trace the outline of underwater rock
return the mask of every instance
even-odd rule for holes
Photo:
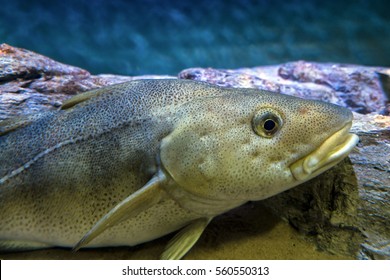
[[[360,143],[348,159],[325,173],[293,189],[261,202],[262,207],[268,207],[315,243],[323,250],[350,258],[367,259],[390,259],[390,115],[388,100],[383,91],[388,91],[388,74],[390,70],[383,67],[371,67],[299,61],[279,65],[227,70],[196,68],[186,69],[179,73],[178,78],[200,80],[227,87],[250,87],[275,91],[304,98],[317,99],[338,104],[356,112],[352,131],[360,136]],[[39,54],[4,44],[0,44],[0,121],[13,116],[27,114],[45,110],[53,110],[60,106],[64,100],[75,94],[95,88],[136,79],[155,78],[176,78],[171,76],[140,76],[134,77],[114,75],[92,75],[86,70],[60,63]]]
[[[390,69],[388,69],[381,71],[377,72],[382,88],[383,91],[386,96],[387,100],[387,114],[390,114]]]
[[[77,93],[83,92],[91,89],[136,79],[149,78],[166,78],[170,76],[146,76],[132,77],[116,75],[91,75],[88,71],[72,66],[60,63],[42,55],[23,49],[10,46],[6,44],[0,44],[0,121],[10,117],[24,114],[28,114],[44,110],[54,109],[60,106],[64,100]]]
[[[229,70],[194,68],[183,70],[179,75],[180,78],[197,80],[210,82],[221,86],[232,87],[250,87],[273,91],[304,98],[316,99],[337,104],[341,106],[350,108],[353,111],[363,114],[375,112],[382,114],[388,113],[386,109],[386,98],[381,89],[381,84],[377,73],[384,73],[386,68],[380,67],[371,67],[324,63],[317,63],[302,61],[298,61],[274,66],[266,66]]]

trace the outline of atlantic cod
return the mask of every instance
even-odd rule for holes
[[[212,218],[249,201],[262,200],[298,185],[320,174],[345,158],[358,142],[358,136],[349,133],[352,122],[352,113],[347,109],[328,103],[298,98],[262,90],[237,88],[224,88],[201,82],[176,79],[160,80],[137,80],[94,90],[78,95],[65,102],[59,110],[20,117],[0,123],[0,249],[5,250],[27,250],[59,246],[77,249],[84,247],[131,246],[152,240],[172,232],[179,230],[162,255],[162,259],[178,259],[184,256],[196,242]]]

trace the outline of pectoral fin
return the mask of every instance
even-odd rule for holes
[[[201,218],[194,221],[178,232],[172,239],[168,244],[165,250],[160,258],[163,260],[169,260],[180,259],[190,250],[200,237],[206,227],[212,218]]]
[[[84,237],[77,243],[73,249],[76,251],[86,245],[108,228],[113,226],[125,220],[133,217],[144,211],[159,202],[164,197],[165,193],[162,187],[166,182],[167,180],[165,176],[162,172],[160,172],[155,176],[143,187],[122,201],[98,221]]]

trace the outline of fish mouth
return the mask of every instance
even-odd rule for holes
[[[349,122],[342,128],[333,134],[328,138],[315,150],[306,156],[293,163],[290,167],[292,173],[296,180],[301,181],[306,181],[316,176],[334,166],[347,156],[357,144],[359,140],[358,136],[349,132],[353,122]]]

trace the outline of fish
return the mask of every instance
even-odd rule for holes
[[[148,79],[117,84],[79,94],[65,101],[60,109],[16,118],[0,122],[0,250],[7,251],[40,249],[58,246],[72,249],[121,246],[132,246],[150,241],[173,232],[177,232],[161,255],[161,259],[180,259],[194,246],[204,230],[213,218],[247,202],[266,199],[311,179],[337,164],[349,154],[359,141],[358,137],[350,132],[353,116],[348,109],[332,104],[319,101],[302,99],[269,91],[245,88],[225,88],[203,82],[177,79]]]

